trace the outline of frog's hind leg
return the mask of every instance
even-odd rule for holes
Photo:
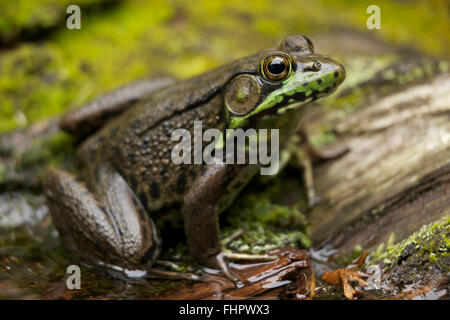
[[[97,172],[96,186],[92,193],[83,183],[78,181],[70,173],[59,170],[51,170],[47,175],[44,182],[47,200],[54,223],[60,234],[64,246],[87,258],[95,258],[103,262],[125,267],[150,266],[159,254],[161,241],[155,225],[146,212],[140,202],[134,195],[120,175],[104,167]]]
[[[56,227],[59,232],[63,246],[88,260],[110,264],[133,270],[143,268],[147,271],[150,278],[181,279],[199,280],[196,275],[184,273],[155,269],[153,265],[159,253],[161,245],[160,237],[155,225],[145,210],[141,203],[128,186],[122,176],[105,166],[96,170],[95,186],[90,189],[68,172],[57,170],[50,170],[44,180],[44,188],[51,215]]]
[[[77,109],[68,113],[60,119],[60,125],[61,129],[70,133],[75,136],[81,138],[102,127],[104,123],[113,117],[125,111],[136,102],[158,90],[173,83],[175,80],[168,77],[161,78],[141,80],[125,85],[107,93],[89,102]]]
[[[121,175],[105,166],[95,170],[95,186],[91,186],[91,190],[69,173],[61,170],[50,170],[44,181],[44,188],[51,215],[62,241],[62,245],[67,249],[90,261],[114,265],[132,270],[142,268],[146,270],[149,278],[180,279],[198,280],[198,276],[192,274],[155,269],[153,265],[160,251],[161,243],[159,234],[154,223],[138,199],[130,189]]]

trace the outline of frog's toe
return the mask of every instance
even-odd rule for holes
[[[152,279],[159,279],[178,280],[182,280],[201,281],[201,277],[195,274],[176,271],[169,271],[156,268],[149,268],[145,271],[147,271],[147,278]]]
[[[223,272],[224,275],[236,285],[236,287],[240,287],[244,285],[241,280],[231,272],[230,268],[228,263],[231,261],[236,262],[269,262],[277,260],[279,257],[265,254],[249,254],[237,253],[226,251],[222,251],[214,257],[212,264],[210,263],[209,265],[214,265]]]
[[[241,280],[231,272],[224,252],[220,252],[215,258],[215,259],[220,270],[222,271],[226,278],[227,278],[234,283],[236,287],[241,287],[243,284]]]
[[[223,252],[224,257],[229,261],[238,262],[269,262],[277,260],[278,258],[277,256],[265,254],[247,254],[241,253],[227,252]]]

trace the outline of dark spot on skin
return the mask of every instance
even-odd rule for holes
[[[144,137],[143,140],[144,145],[147,146],[149,145],[151,141],[150,137]]]
[[[305,93],[303,92],[299,92],[295,93],[292,97],[296,100],[301,100],[305,98]]]
[[[147,193],[146,193],[143,191],[142,190],[139,194],[139,199],[143,205],[144,203],[146,206],[149,201],[148,200]],[[139,210],[139,214],[141,215],[141,219],[144,220],[146,219],[145,214],[146,214],[144,211],[144,217],[142,214],[141,210]],[[136,207],[139,208],[140,206],[140,204],[139,203],[135,203]]]
[[[322,83],[322,79],[317,79],[317,83],[320,84]]]
[[[339,74],[338,71],[335,71],[334,74],[334,78],[338,78]]]
[[[195,179],[197,175],[197,172],[195,170],[191,170],[189,173],[189,174],[193,180],[194,179]]]
[[[118,146],[114,146],[113,148],[114,152],[114,154],[118,156],[119,155],[121,154],[121,150]]]
[[[229,183],[234,180],[237,174],[241,168],[245,166],[246,165],[230,165],[232,166],[227,166],[225,175],[224,179],[225,185]]]
[[[134,131],[138,131],[141,126],[141,124],[140,120],[138,120],[134,121],[131,125],[131,126]]]
[[[183,193],[187,182],[185,172],[181,172],[179,177],[177,181],[177,190],[179,194],[181,194]]]
[[[151,181],[150,184],[150,193],[152,197],[152,198],[156,199],[160,198],[160,191],[159,186],[155,181]]]
[[[99,253],[103,253],[105,251],[100,247],[99,243],[95,242],[94,243],[94,247]]]
[[[136,157],[134,153],[130,152],[127,153],[127,157],[129,161],[129,162],[134,163],[135,163]]]
[[[167,171],[166,168],[162,168],[160,172],[160,174],[162,178],[163,181],[167,181],[167,180],[169,176]]]
[[[305,87],[309,84],[307,82],[303,82],[302,85],[303,86]]]

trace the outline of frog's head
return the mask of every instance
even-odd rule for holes
[[[275,117],[285,117],[293,110],[297,110],[307,103],[330,94],[345,80],[345,69],[341,64],[329,58],[314,53],[312,43],[308,38],[297,35],[289,35],[281,43],[278,49],[265,51],[257,56],[255,72],[247,72],[237,75],[230,81],[225,90],[224,100],[230,122],[229,128],[252,127],[263,119]]]

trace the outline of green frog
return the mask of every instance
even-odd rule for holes
[[[282,40],[278,48],[263,51],[186,80],[178,81],[168,78],[140,81],[117,89],[64,116],[59,123],[62,129],[81,138],[76,157],[78,175],[52,168],[45,177],[43,184],[51,215],[64,247],[87,259],[134,270],[143,269],[154,275],[195,279],[193,275],[179,274],[157,268],[162,239],[155,222],[170,212],[183,218],[187,244],[192,254],[199,263],[211,268],[220,269],[230,280],[239,281],[229,270],[228,261],[268,261],[277,258],[269,255],[250,255],[231,252],[225,248],[219,237],[218,215],[228,207],[243,188],[258,172],[260,164],[227,164],[221,161],[205,164],[175,164],[171,158],[172,149],[178,142],[170,138],[174,130],[182,128],[192,133],[195,121],[202,121],[203,129],[214,128],[221,130],[254,128],[279,129],[279,148],[286,148],[299,129],[299,121],[306,104],[331,93],[345,80],[345,69],[340,63],[314,52],[313,45],[308,38],[298,35],[289,35]],[[311,172],[307,170],[305,180],[311,204],[315,202]]]

